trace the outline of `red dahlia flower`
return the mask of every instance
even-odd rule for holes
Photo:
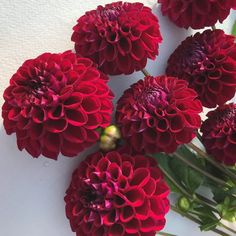
[[[212,155],[215,159],[228,165],[235,165],[236,161],[236,104],[230,103],[232,104],[227,104],[217,108],[213,111],[210,111],[207,115],[208,119],[204,121],[203,126],[202,124],[201,130],[203,134],[202,137],[202,141],[208,153]]]
[[[127,140],[128,144],[137,152],[151,153],[160,152],[164,152],[169,153],[174,152],[179,144],[188,143],[195,137],[195,131],[200,127],[201,121],[199,114],[202,110],[202,106],[199,100],[195,98],[198,96],[195,91],[189,88],[187,82],[173,77],[159,76],[161,77],[147,77],[143,80],[141,80],[131,86],[131,88],[125,91],[123,95],[119,100],[117,106],[116,119],[117,123],[120,127],[123,138]]]
[[[193,36],[187,37],[169,58],[166,73],[171,76],[175,76],[188,81],[191,88],[196,90],[204,107],[212,108],[217,105],[222,105],[227,101],[234,97],[236,86],[236,44],[234,43],[235,37],[226,34],[221,30],[207,30],[202,33],[197,33]]]
[[[94,67],[92,61],[88,59],[76,57],[72,52],[68,51],[61,54],[55,54],[45,53],[34,59],[26,61],[11,78],[9,87],[5,90],[4,95],[5,102],[2,108],[2,116],[4,120],[4,124],[7,134],[16,133],[18,147],[20,150],[25,149],[34,157],[38,157],[41,154],[49,158],[56,159],[60,152],[66,156],[75,156],[85,148],[96,142],[99,136],[95,128],[107,126],[110,122],[110,116],[112,112],[112,101],[113,95],[106,84],[108,78]]]
[[[211,26],[215,25],[218,20],[222,23],[230,13],[230,9],[236,7],[236,0],[158,0],[158,2],[162,4],[161,6],[161,10],[163,14],[168,16],[172,22],[174,22],[177,26],[186,28],[190,27],[194,29],[199,29],[203,28],[207,26]]]
[[[120,1],[114,3],[108,4],[104,7],[98,6],[96,10],[89,11],[83,16],[78,19],[77,24],[73,29],[72,39],[75,43],[75,49],[78,55],[92,59],[104,73],[113,75],[122,74],[129,74],[142,69],[146,66],[147,58],[154,60],[158,52],[158,45],[162,40],[159,29],[158,18],[152,13],[150,8],[146,7],[141,3],[129,3]]]
[[[163,175],[153,159],[142,156],[132,156],[114,151],[104,155],[98,152],[91,155],[86,158],[73,173],[72,180],[65,197],[67,218],[70,220],[71,227],[77,236],[85,236],[89,235],[98,236],[155,236],[155,231],[161,230],[165,224],[165,215],[169,209],[169,202],[167,198],[169,189],[164,180]]]

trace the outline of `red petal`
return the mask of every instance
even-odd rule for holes
[[[128,222],[135,216],[135,212],[133,208],[134,207],[128,206],[123,207],[125,208],[121,208],[120,218],[121,222]]]
[[[81,126],[85,124],[86,122],[87,124],[88,118],[85,112],[80,110],[66,110],[66,115],[68,123],[74,126]]]
[[[82,104],[83,109],[89,114],[90,113],[94,113],[99,111],[101,106],[100,101],[94,97],[87,97],[83,99]]]
[[[120,224],[115,224],[111,226],[108,233],[108,236],[123,236],[125,232],[124,226]]]
[[[135,170],[133,174],[133,177],[130,183],[131,186],[137,186],[142,187],[148,182],[150,177],[150,173],[147,168],[139,168]]]
[[[125,193],[125,195],[131,206],[137,207],[143,204],[145,196],[143,190],[140,189],[136,187],[130,187]]]

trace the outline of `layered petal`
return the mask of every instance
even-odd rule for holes
[[[131,88],[127,89],[117,103],[116,118],[117,123],[120,127],[123,138],[125,139],[135,153],[148,153],[165,152],[170,153],[175,151],[178,145],[190,142],[195,136],[196,130],[200,127],[201,121],[199,114],[202,110],[202,106],[200,102],[197,98],[197,93],[192,89],[188,88],[188,84],[185,80],[180,80],[174,77],[161,76],[157,77],[147,77],[132,85]],[[145,173],[144,172],[138,176],[143,176],[144,180],[151,181],[144,177]],[[140,181],[137,177],[137,183]],[[142,182],[139,184],[147,184]]]
[[[194,29],[199,29],[203,28],[207,26],[211,26],[215,25],[218,20],[221,24],[229,14],[231,9],[235,9],[236,5],[235,0],[189,0],[158,0],[157,2],[161,4],[161,10],[163,15],[167,15],[171,21],[175,23],[177,26],[186,28],[190,27]]]
[[[41,154],[49,158],[56,159],[60,153],[70,157],[75,156],[80,152],[97,141],[99,136],[95,128],[102,127],[106,127],[110,122],[110,117],[113,109],[112,102],[113,95],[106,83],[108,78],[96,68],[91,60],[79,57],[70,51],[58,54],[45,53],[34,59],[27,60],[12,77],[10,81],[10,85],[4,91],[4,95],[5,102],[2,107],[2,114],[4,126],[7,134],[16,133],[17,143],[20,150],[25,149],[34,157],[38,157]]]
[[[221,106],[214,110],[209,112],[207,115],[208,119],[204,121],[201,128],[202,136],[202,141],[205,147],[207,152],[214,158],[218,161],[223,163],[227,165],[235,165],[236,161],[236,127],[236,104],[231,103],[226,105]]]
[[[70,222],[72,230],[79,236],[89,233],[93,235],[105,236],[110,235],[127,235],[154,236],[156,231],[161,230],[165,224],[165,216],[169,209],[169,202],[167,198],[169,193],[169,189],[165,182],[162,174],[156,163],[153,159],[141,155],[135,156],[131,156],[123,152],[115,151],[104,154],[99,152],[92,154],[85,159],[74,172],[72,178],[71,183],[66,192],[65,200],[66,204],[66,215]]]
[[[222,105],[229,100],[234,97],[236,89],[236,51],[235,36],[227,35],[221,30],[207,30],[202,33],[198,33],[185,39],[177,49],[173,52],[168,61],[168,65],[166,71],[167,75],[178,77],[180,79],[184,79],[188,81],[191,88],[195,89],[204,107],[212,108],[218,105]]]
[[[162,40],[159,28],[158,20],[155,15],[150,11],[152,10],[141,3],[131,3],[118,1],[104,6],[98,6],[97,9],[88,12],[77,20],[77,24],[73,28],[74,31],[71,38],[74,43],[75,41],[75,50],[78,55],[89,58],[95,62],[104,73],[114,75],[123,74],[129,74],[142,69],[145,67],[148,58],[154,60],[158,53],[158,45]]]

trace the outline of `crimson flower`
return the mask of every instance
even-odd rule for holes
[[[213,156],[217,161],[224,163],[227,165],[235,165],[236,161],[236,104],[230,103],[232,104],[226,104],[212,111],[207,114],[208,119],[204,121],[204,122],[201,128],[202,134],[202,141],[205,147],[207,152]]]
[[[141,3],[131,3],[118,1],[104,6],[98,6],[96,10],[90,11],[78,19],[77,24],[73,27],[72,41],[75,42],[75,49],[78,55],[92,59],[104,73],[114,75],[123,74],[130,74],[136,71],[143,69],[146,65],[148,58],[154,60],[158,52],[158,45],[162,40],[159,29],[158,18],[150,11],[152,10]]]
[[[169,202],[167,198],[169,193],[169,189],[164,180],[163,176],[154,159],[143,156],[132,156],[115,151],[105,154],[98,152],[87,157],[74,172],[72,178],[71,183],[66,193],[65,199],[66,205],[66,213],[67,217],[70,221],[72,231],[76,232],[76,236],[85,236],[89,235],[98,236],[132,236],[136,235],[143,236],[155,236],[155,232],[161,230],[165,224],[165,215],[169,209]]]
[[[212,26],[216,24],[218,20],[222,23],[226,18],[229,14],[231,9],[236,9],[236,0],[158,0],[159,3],[161,3],[161,10],[163,14],[168,16],[172,22],[174,22],[177,26],[186,28],[190,27],[194,29],[199,29],[203,28],[207,26]]]
[[[41,154],[49,158],[56,159],[60,152],[66,156],[75,156],[85,148],[91,145],[98,140],[99,136],[95,128],[107,126],[110,122],[110,116],[112,112],[112,101],[113,95],[106,84],[108,79],[105,75],[98,71],[91,60],[77,57],[74,53],[68,51],[61,54],[57,54],[45,53],[34,59],[28,60],[23,64],[11,78],[9,87],[7,87],[4,93],[5,102],[2,107],[2,116],[4,120],[4,124],[7,134],[16,133],[18,149],[26,149],[33,157],[37,157]]]
[[[212,108],[218,105],[222,105],[227,101],[234,97],[236,86],[236,44],[234,43],[235,37],[230,35],[226,35],[222,30],[207,30],[202,33],[197,33],[193,36],[187,37],[177,48],[170,57],[168,61],[168,65],[166,71],[167,75],[174,76],[187,80],[189,83],[190,87],[196,90],[204,107]]]
[[[164,152],[169,153],[174,152],[179,144],[188,143],[195,137],[195,131],[200,127],[201,121],[199,114],[202,110],[202,106],[200,102],[197,98],[197,93],[192,89],[188,88],[188,83],[183,80],[178,80],[177,78],[164,76],[157,77],[147,77],[132,85],[129,89],[125,91],[123,95],[119,100],[117,104],[116,120],[121,129],[122,136],[135,151],[139,153],[149,153]]]

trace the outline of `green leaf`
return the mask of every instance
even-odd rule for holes
[[[225,192],[229,195],[236,195],[236,186],[235,186],[233,187],[232,187]]]
[[[182,145],[182,146],[178,148],[177,153],[178,153],[183,156],[190,161],[196,165],[201,168],[204,168],[205,167],[204,163],[204,159],[202,158],[198,158],[196,154],[190,150],[184,145]]]
[[[185,182],[185,181],[187,174],[188,170],[188,166],[180,160],[176,158],[171,158],[170,163],[170,165],[169,163],[171,169],[174,173],[180,182],[186,183]]]
[[[202,206],[198,207],[195,207],[194,210],[202,214],[203,215],[205,216],[201,216],[200,220],[205,221],[205,220],[207,221],[209,219],[214,219],[214,220],[218,219],[212,212],[211,208],[210,208],[207,206]]]
[[[210,187],[211,190],[213,194],[213,200],[214,200],[218,203],[219,203],[223,201],[224,201],[225,197],[228,196],[227,192],[220,186],[214,185],[216,184],[210,184],[209,182],[208,187]]]
[[[167,178],[165,178],[165,180],[167,184],[171,190],[171,192],[175,193],[179,193],[182,194],[176,186]]]
[[[232,35],[236,36],[236,22],[235,20],[232,30]]]
[[[211,222],[205,223],[200,226],[199,227],[201,231],[208,231],[216,228],[219,222],[219,220],[212,220]]]
[[[194,212],[196,212],[196,214],[200,220],[201,222],[200,229],[203,231],[208,231],[216,228],[219,223],[220,220],[214,215],[209,207],[206,206],[202,207],[203,206],[194,208]]]
[[[167,155],[163,153],[160,153],[152,155],[156,160],[159,166],[160,166],[164,169],[170,174],[172,175],[173,174],[169,166],[170,158],[172,158]],[[174,177],[173,175],[172,177]]]
[[[196,189],[200,187],[204,180],[204,176],[187,165],[180,160],[176,158],[172,158],[170,162],[170,166],[172,170],[176,175],[181,182],[190,192],[194,193]],[[200,159],[196,157],[196,155],[185,147],[186,146],[181,146],[177,151],[180,155],[187,159],[197,166],[201,168],[204,168]]]
[[[211,190],[213,194],[213,199],[218,203],[222,203],[227,196],[230,197],[234,196],[236,195],[236,188],[235,186],[229,189],[227,187],[225,188],[220,187],[222,186],[218,186],[211,182],[208,182],[207,185]],[[235,197],[234,198],[236,199]]]
[[[220,216],[224,219],[228,221],[233,222],[236,220],[236,200],[234,198],[226,196],[223,202],[217,205],[216,208],[219,212]]]
[[[176,182],[181,185],[180,181],[179,181],[177,176],[176,175],[172,170],[170,167],[170,162],[172,158],[172,157],[169,156],[163,153],[157,153],[159,154],[154,154],[153,156],[157,161],[159,166],[163,168]],[[166,181],[172,192],[179,193],[181,193],[177,187],[166,177]]]

